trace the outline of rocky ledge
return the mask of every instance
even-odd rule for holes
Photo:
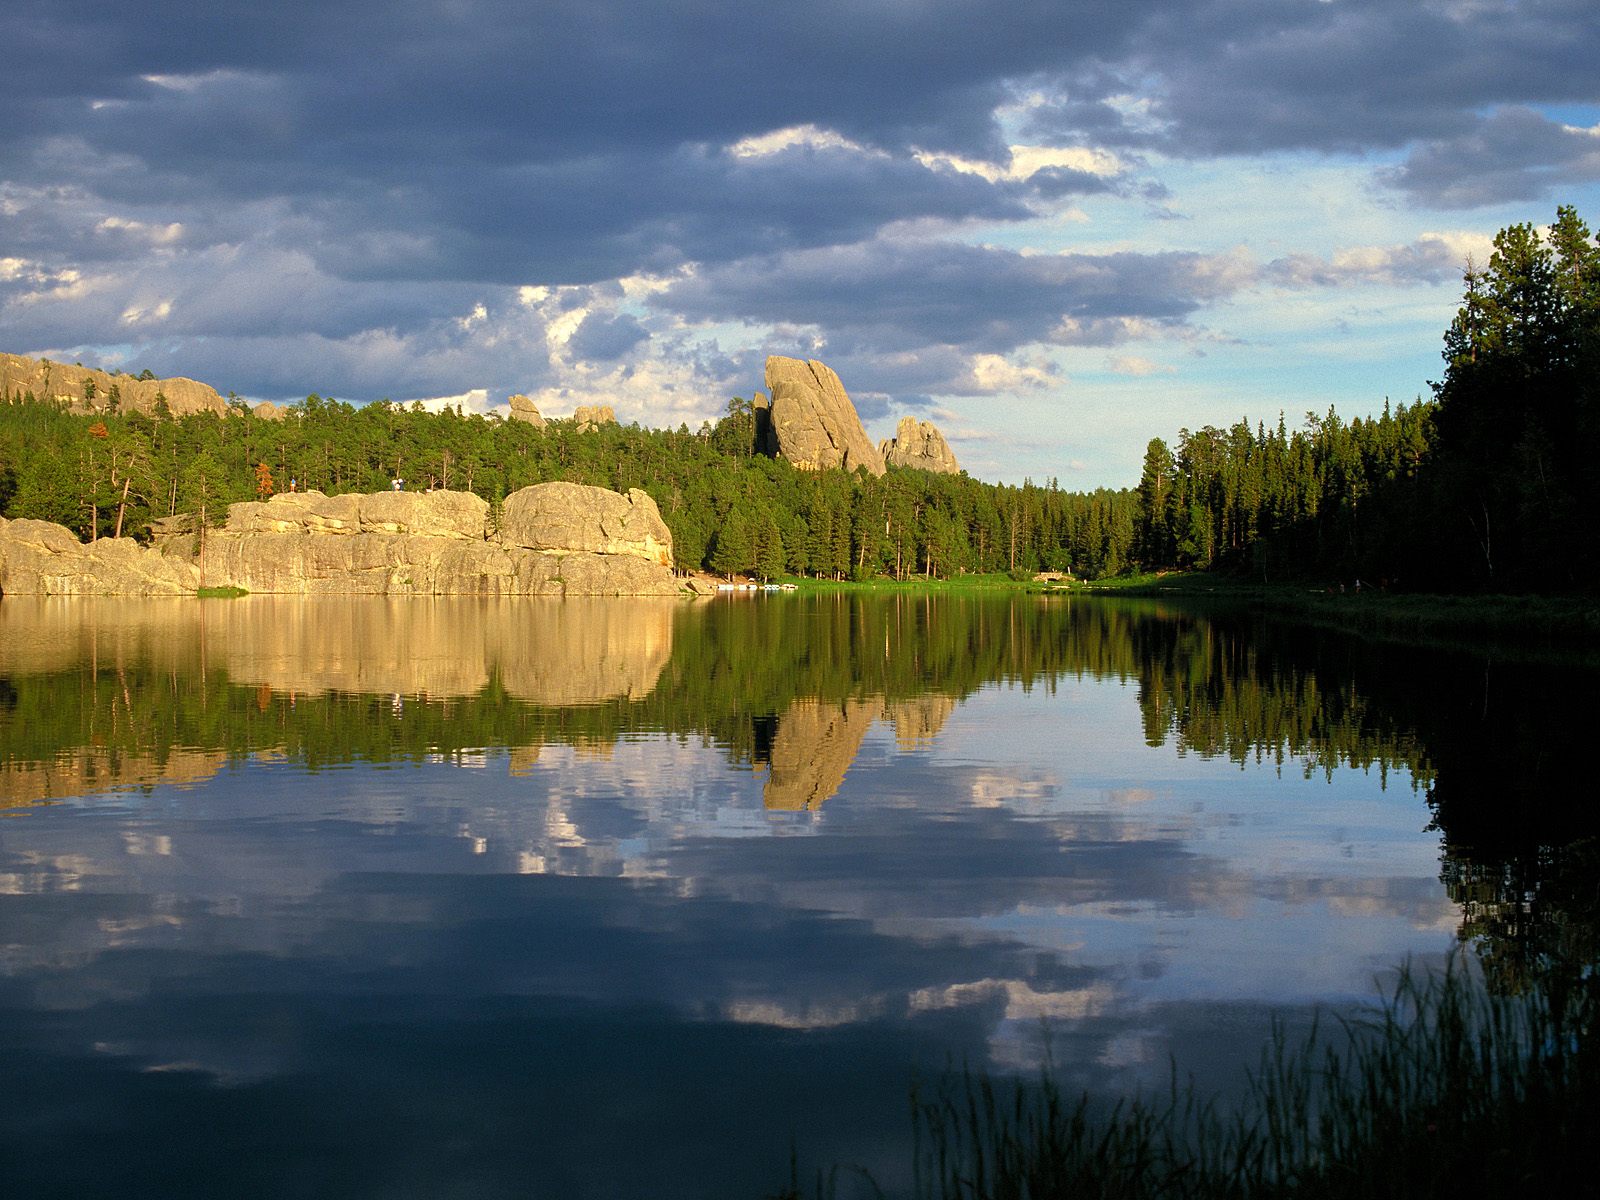
[[[0,521],[0,595],[178,595],[212,587],[281,594],[468,595],[678,595],[682,589],[672,573],[671,535],[652,499],[641,490],[620,493],[571,483],[546,483],[522,489],[505,499],[497,521],[491,522],[489,504],[473,494],[447,491],[329,496],[316,492],[290,493],[230,506],[227,525],[215,531],[159,534],[155,547],[145,548],[128,539],[105,539],[85,545],[64,527],[34,520]]]

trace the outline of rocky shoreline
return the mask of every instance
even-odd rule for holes
[[[191,521],[160,532],[151,547],[123,537],[83,544],[65,527],[38,520],[0,520],[0,595],[189,595],[203,588],[300,595],[677,596],[686,590],[673,573],[672,536],[649,494],[634,488],[625,495],[597,487],[558,482],[529,486],[507,496],[496,515],[482,498],[466,492],[385,492],[328,496],[316,491],[278,494],[265,501],[232,504],[224,526],[199,532]]]

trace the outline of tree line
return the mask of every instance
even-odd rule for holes
[[[1434,590],[1573,591],[1600,584],[1600,546],[1593,515],[1600,500],[1600,419],[1595,408],[1600,369],[1600,247],[1573,207],[1561,207],[1547,236],[1525,223],[1500,231],[1487,266],[1467,265],[1463,303],[1444,337],[1445,372],[1429,398],[1346,423],[1334,413],[1308,414],[1303,430],[1239,423],[1228,429],[1181,430],[1174,450],[1158,437],[1148,446],[1138,492],[1134,558],[1147,569],[1216,567],[1258,576],[1364,580]]]
[[[358,406],[312,394],[277,421],[257,417],[240,401],[224,417],[203,412],[172,420],[123,410],[78,414],[22,396],[0,397],[0,513],[63,523],[87,540],[123,533],[147,538],[155,521],[182,512],[220,519],[228,504],[295,487],[333,494],[385,490],[398,478],[409,488],[434,487],[473,491],[494,505],[521,486],[557,480],[650,493],[672,532],[678,566],[727,574],[806,575],[839,579],[1072,570],[1096,578],[1130,569],[1135,503],[1131,489],[1066,492],[1053,482],[1012,486],[896,468],[879,479],[862,472],[807,472],[756,452],[752,405],[735,397],[723,418],[691,432],[609,424],[586,430],[567,420],[543,425],[381,402]]]

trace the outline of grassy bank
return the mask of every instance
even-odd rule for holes
[[[1335,590],[1303,584],[1260,585],[1202,573],[1172,573],[1160,575],[1139,575],[1072,585],[1072,593],[1153,598],[1199,604],[1246,605],[1302,622],[1409,640],[1477,642],[1486,637],[1524,642],[1540,639],[1567,644],[1586,642],[1600,644],[1600,600],[1584,597],[1481,595],[1439,595],[1383,592],[1374,588]]]
[[[1551,987],[1508,998],[1489,996],[1476,977],[1459,970],[1432,977],[1404,973],[1383,1004],[1365,1019],[1328,1024],[1295,1047],[1276,1036],[1242,1102],[1227,1108],[1185,1087],[1112,1105],[1067,1097],[1047,1076],[1029,1086],[967,1076],[953,1078],[931,1099],[913,1097],[915,1200],[1047,1200],[1058,1197],[1119,1197],[1128,1200],[1416,1197],[1569,1193],[1600,1117],[1600,1064],[1594,1034],[1600,977],[1586,970]],[[875,1193],[876,1185],[854,1173],[830,1171],[805,1188],[794,1178],[779,1200]]]
[[[1589,644],[1600,654],[1600,599],[1584,597],[1486,595],[1442,595],[1383,592],[1375,588],[1337,590],[1295,583],[1261,585],[1214,574],[1173,572],[1058,584],[1016,579],[1004,573],[962,575],[944,579],[917,576],[900,581],[884,578],[856,581],[784,578],[802,593],[898,594],[1005,592],[1156,599],[1193,606],[1246,607],[1302,623],[1407,641],[1480,646],[1486,638],[1525,647],[1542,641],[1564,649]]]
[[[947,578],[915,576],[900,580],[884,577],[874,577],[870,579],[841,581],[800,577],[786,577],[781,582],[795,585],[799,592],[819,594],[837,593],[894,594],[955,593],[1008,591],[1015,592],[1044,591],[1046,586],[1028,579],[1018,580],[1005,573],[955,575]]]

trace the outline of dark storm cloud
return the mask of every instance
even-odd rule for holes
[[[1024,215],[1024,189],[918,165],[905,155],[910,147],[998,158],[1006,152],[991,114],[1011,73],[1048,67],[1063,24],[1052,4],[1014,4],[995,22],[972,0],[866,8],[841,2],[791,10],[615,3],[288,6],[268,19],[234,6],[142,5],[137,13],[110,5],[34,3],[8,22],[14,62],[0,135],[6,178],[29,185],[69,179],[118,205],[181,197],[201,207],[284,196],[319,227],[318,259],[351,276],[580,281],[779,247],[858,239],[876,225],[909,216],[1006,218]],[[736,158],[721,150],[742,138],[805,123],[840,133],[868,150]],[[1103,5],[1072,22],[1079,42],[1109,46],[1121,35],[1121,6]],[[72,71],[58,69],[64,46],[72,47]]]
[[[616,360],[635,346],[649,337],[648,331],[631,315],[590,313],[582,322],[567,343],[569,351],[578,359],[594,362],[607,362]]]
[[[1170,4],[1138,25],[1125,58],[1066,67],[1053,79],[1055,96],[1032,114],[1028,134],[1065,145],[1087,141],[1199,158],[1295,151],[1360,154],[1469,137],[1486,111],[1515,104],[1592,104],[1600,93],[1600,12],[1590,0],[1526,0],[1520,3],[1395,0],[1213,0],[1191,4]],[[1480,157],[1392,178],[1420,200],[1454,207],[1503,199],[1510,193],[1487,191],[1472,200],[1470,177],[1477,170],[1563,162],[1565,150],[1548,146],[1549,154],[1506,143]],[[1526,171],[1521,177],[1527,194],[1561,180]],[[1131,107],[1116,102],[1119,95],[1149,100]]]
[[[708,270],[675,285],[654,303],[691,320],[742,320],[757,323],[795,322],[848,333],[857,348],[885,353],[941,344],[969,353],[1004,353],[1033,342],[1107,344],[1118,339],[1129,320],[1178,325],[1203,304],[1233,291],[1237,283],[1227,260],[1191,253],[1026,255],[1002,249],[945,242],[881,239],[868,243],[760,257]]]
[[[1060,142],[1154,147],[1194,156],[1294,149],[1362,151],[1465,136],[1485,106],[1592,99],[1600,67],[1593,5],[1569,0],[1501,6],[1369,0],[1325,4],[1222,0],[1074,4],[953,0],[867,5],[837,1],[768,10],[730,3],[638,5],[631,2],[316,4],[195,6],[170,0],[138,5],[36,0],[8,12],[8,84],[0,129],[5,178],[25,185],[73,183],[122,206],[181,200],[201,208],[279,197],[314,224],[317,260],[348,276],[585,281],[688,261],[722,261],[765,249],[854,241],[885,222],[913,216],[1002,218],[1022,215],[1026,196],[1106,188],[1106,180],[1053,168],[1024,187],[920,168],[906,157],[913,148],[1005,161],[994,106],[1032,86],[1058,98],[1036,115],[1036,128]],[[776,129],[807,125],[837,132],[868,150],[735,159],[720,148]],[[1118,95],[1151,96],[1147,119],[1130,117]]]
[[[1440,207],[1467,208],[1503,202],[1534,199],[1561,185],[1600,179],[1600,135],[1563,126],[1530,109],[1507,108],[1477,122],[1458,136],[1425,144],[1398,168],[1382,173],[1389,184]]]

